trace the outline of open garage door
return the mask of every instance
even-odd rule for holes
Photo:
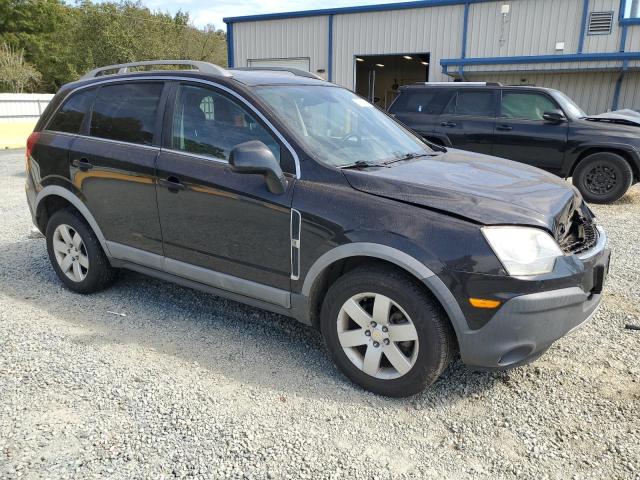
[[[294,68],[310,72],[310,59],[307,57],[300,57],[298,58],[289,58],[267,59],[247,59],[248,67],[275,67]]]
[[[428,82],[429,63],[430,55],[426,53],[408,53],[406,54],[382,55],[356,55],[355,60],[356,79],[355,86],[356,92],[381,108],[386,110],[391,104],[397,95],[399,86],[420,82]]]

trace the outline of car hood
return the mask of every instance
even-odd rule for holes
[[[359,170],[344,170],[345,177],[352,187],[360,191],[449,213],[485,225],[508,224],[527,225],[545,228],[554,233],[562,226],[566,226],[572,214],[582,203],[581,195],[567,182],[542,170],[519,163],[494,157],[449,148],[446,153],[392,164],[388,168],[376,167]]]
[[[620,110],[593,115],[585,117],[584,120],[594,122],[600,122],[612,124],[636,127],[640,127],[640,113],[629,109]]]

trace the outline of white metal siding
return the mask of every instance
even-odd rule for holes
[[[440,59],[460,57],[464,6],[459,4],[451,6],[350,14],[334,16],[333,24],[334,38],[333,44],[334,74],[333,82],[350,88],[354,87],[354,56],[372,54],[431,53],[428,78],[432,81],[446,81],[451,79],[441,73]]]
[[[467,57],[494,57],[540,55],[562,53],[577,53],[581,24],[583,0],[512,0],[471,4],[469,14],[467,49]],[[510,11],[504,20],[500,10],[503,4],[510,4]],[[555,50],[556,42],[565,42],[565,50],[559,52]]]
[[[52,94],[20,94],[2,93],[0,96],[0,123],[8,123],[30,121],[36,121],[44,110],[53,96]]]
[[[640,110],[640,72],[627,72],[625,75],[623,80],[619,98],[619,108],[631,108],[636,110]]]
[[[583,53],[608,52],[618,52],[620,47],[621,28],[618,22],[618,12],[620,0],[589,0],[589,12],[597,12],[614,11],[614,20],[611,34],[607,35],[589,35],[585,34]]]
[[[452,78],[442,74],[440,60],[444,58],[460,58],[465,6],[461,4],[436,7],[342,14],[335,14],[333,18],[333,82],[354,89],[354,59],[355,55],[430,53],[429,80],[434,81],[448,81]],[[470,4],[469,9],[466,57],[504,57],[578,53],[584,0],[497,0]],[[466,79],[494,79],[517,84],[523,75],[532,82],[566,91],[591,114],[611,109],[616,81],[622,67],[622,61],[584,61],[537,64],[474,65],[465,67]],[[312,72],[320,68],[328,71],[328,29],[329,17],[325,16],[234,23],[235,65],[246,66],[249,59],[309,57]],[[583,53],[619,52],[622,29],[618,22],[619,0],[589,0],[587,13],[598,11],[614,11],[613,31],[608,35],[584,35]],[[638,106],[640,74],[635,72],[640,65],[640,61],[631,61],[623,84],[619,102],[620,107]],[[640,25],[627,27],[626,51],[640,51]],[[501,13],[502,6],[507,4],[511,7],[506,19]],[[555,51],[556,42],[565,42],[563,51]],[[453,67],[449,69],[453,74],[457,69]]]
[[[640,25],[632,25],[627,27],[626,51],[640,51]]]
[[[293,58],[309,57],[311,72],[315,72],[319,69],[327,70],[328,56],[328,16],[318,16],[277,20],[242,22],[233,24],[234,50],[234,67],[247,67],[249,59],[259,60],[264,59]]]

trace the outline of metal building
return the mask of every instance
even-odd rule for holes
[[[306,69],[368,97],[384,108],[392,101],[399,85],[421,81],[499,81],[506,84],[547,86],[563,90],[590,114],[622,108],[640,108],[640,0],[423,0],[400,3],[226,18],[229,65],[237,67],[260,66],[287,66]]]

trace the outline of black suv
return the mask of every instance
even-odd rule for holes
[[[510,161],[452,149],[433,148],[384,113],[350,91],[300,72],[229,70],[200,62],[189,62],[193,69],[127,72],[138,64],[106,67],[61,88],[41,118],[27,145],[27,198],[36,226],[45,234],[50,261],[62,282],[73,291],[87,294],[109,286],[123,267],[283,314],[320,329],[335,363],[350,379],[372,391],[393,396],[414,394],[436,380],[457,350],[466,364],[480,368],[503,368],[523,364],[541,355],[553,342],[588,319],[599,304],[610,255],[604,234],[578,192],[565,182],[541,170]]]
[[[588,202],[609,203],[621,198],[631,185],[640,180],[640,129],[623,121],[616,122],[597,117],[589,117],[565,94],[553,89],[517,86],[503,86],[497,83],[447,83],[416,84],[401,87],[399,95],[389,109],[400,121],[430,141],[438,144],[514,160],[541,168],[564,178],[572,177],[574,184]]]

